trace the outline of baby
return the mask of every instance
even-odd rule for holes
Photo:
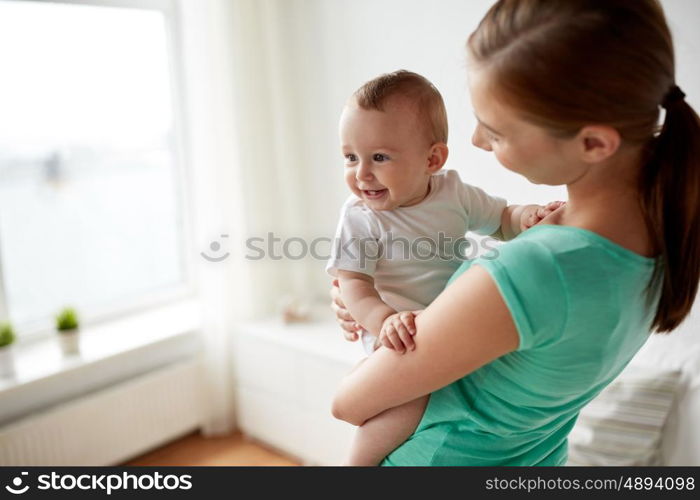
[[[427,79],[415,73],[402,70],[380,76],[366,83],[355,92],[343,110],[340,121],[340,136],[345,165],[345,180],[352,194],[342,207],[333,254],[326,267],[329,274],[337,277],[345,306],[362,328],[360,337],[366,352],[370,354],[381,345],[401,353],[415,349],[415,315],[435,299],[464,259],[459,252],[467,230],[508,240],[534,224],[556,207],[532,205],[509,207],[504,199],[490,196],[479,188],[462,183],[456,171],[440,171],[448,157],[446,109],[440,93]],[[347,465],[375,465],[413,433],[423,415],[428,395],[378,415],[358,428]]]

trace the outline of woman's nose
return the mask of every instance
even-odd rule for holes
[[[492,151],[490,143],[483,138],[483,134],[481,134],[478,125],[472,134],[471,141],[473,145],[486,151]]]

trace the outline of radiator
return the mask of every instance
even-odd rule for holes
[[[76,465],[95,466],[116,465],[200,427],[201,419],[201,382],[199,360],[192,359],[179,362],[124,382],[29,416],[0,428],[0,466],[61,466]]]

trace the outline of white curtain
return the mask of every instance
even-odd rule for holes
[[[288,9],[293,9],[295,16],[303,16],[304,2],[277,0],[180,0],[180,28],[182,47],[186,131],[190,202],[193,212],[193,242],[198,290],[202,303],[205,390],[203,396],[205,412],[203,431],[205,435],[223,434],[235,427],[235,385],[232,354],[234,332],[237,322],[273,313],[282,295],[303,292],[305,265],[288,266],[268,259],[252,262],[245,259],[245,238],[269,233],[304,236],[305,205],[303,198],[305,178],[304,153],[298,150],[299,116],[295,69],[288,52],[294,43],[286,39]],[[211,253],[211,242],[220,243],[220,254],[230,251],[230,256],[221,262],[210,262],[198,256],[199,252]]]

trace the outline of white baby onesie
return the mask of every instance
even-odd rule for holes
[[[464,259],[467,230],[488,236],[498,230],[501,224],[501,214],[507,203],[504,199],[491,196],[480,189],[462,182],[455,170],[443,170],[431,176],[429,195],[418,204],[384,211],[371,210],[358,196],[351,195],[343,205],[331,255],[325,270],[334,277],[339,270],[359,272],[373,277],[376,290],[386,304],[398,311],[422,309],[435,299],[444,288],[448,280]],[[371,353],[375,337],[364,330],[360,335],[366,352]]]

